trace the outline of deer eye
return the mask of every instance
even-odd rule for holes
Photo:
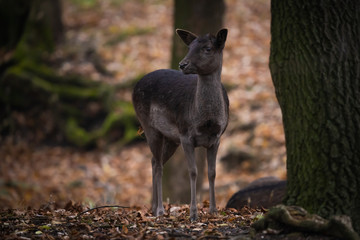
[[[208,53],[211,52],[212,48],[210,47],[204,47],[204,51]]]

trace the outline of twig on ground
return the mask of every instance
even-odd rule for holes
[[[116,205],[107,205],[103,206],[100,206],[88,209],[79,213],[76,217],[77,218],[78,218],[82,215],[88,212],[99,209],[104,208],[129,208],[131,207]]]

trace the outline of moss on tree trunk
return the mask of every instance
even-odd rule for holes
[[[355,0],[339,1],[332,0],[320,1],[303,0],[299,1],[293,1],[273,0],[271,6],[272,17],[271,30],[272,35],[270,61],[271,74],[283,115],[287,153],[288,186],[286,203],[290,205],[299,205],[304,207],[312,213],[317,213],[325,217],[344,214],[350,216],[356,231],[360,233],[360,179],[358,175],[360,171],[360,61],[360,16],[359,12],[360,2]]]

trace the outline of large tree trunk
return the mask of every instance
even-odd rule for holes
[[[209,33],[216,34],[219,29],[223,27],[223,18],[225,11],[225,5],[224,0],[198,0],[194,1],[190,0],[174,0],[174,29],[179,28],[187,30],[199,35]],[[164,180],[163,182],[164,194],[165,201],[168,197],[171,202],[186,203],[190,202],[190,185],[187,167],[187,163],[182,149],[180,147],[164,167]],[[184,58],[189,48],[181,41],[179,37],[174,33],[173,40],[171,68],[178,69],[179,62]],[[206,155],[204,148],[199,148],[196,150],[197,158],[198,173],[197,184],[197,189],[201,190],[202,183],[205,166],[205,162],[204,159]]]
[[[334,215],[347,215],[351,217],[355,230],[360,233],[360,153],[360,64],[359,60],[360,52],[360,2],[356,0],[341,1],[331,0],[322,1],[302,0],[295,1],[287,0],[273,0],[271,6],[272,19],[271,26],[272,39],[271,44],[270,64],[271,74],[283,115],[287,153],[288,185],[286,203],[290,205],[301,205],[311,212],[327,217]]]

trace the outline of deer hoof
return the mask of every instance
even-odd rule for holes
[[[158,216],[156,217],[164,215],[165,211],[163,207],[162,209],[158,209],[156,212],[156,216]]]
[[[217,211],[216,207],[210,207],[210,214],[217,214],[218,211]]]
[[[197,214],[195,214],[195,215],[190,217],[191,222],[196,222],[198,218]]]
[[[193,222],[197,220],[198,218],[197,210],[193,211],[195,210],[191,210],[190,213],[190,218],[191,222]]]

